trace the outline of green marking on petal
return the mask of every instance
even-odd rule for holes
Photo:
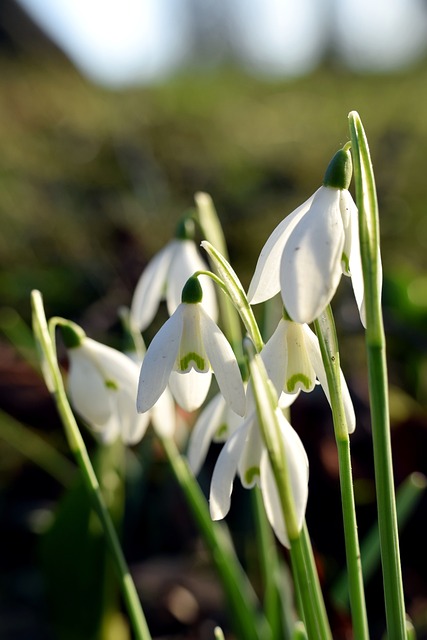
[[[179,367],[181,371],[187,371],[191,362],[193,362],[200,371],[205,371],[205,360],[201,356],[194,352],[190,352],[180,359],[179,363]]]
[[[252,484],[260,475],[260,470],[258,466],[254,466],[249,468],[245,471],[245,482],[248,484]]]
[[[301,373],[299,373],[292,376],[286,382],[286,390],[289,392],[294,392],[298,383],[300,383],[305,389],[309,390],[312,386],[309,377]]]
[[[345,273],[348,274],[350,273],[349,261],[349,257],[343,252],[342,255],[341,260],[343,264]]]
[[[110,389],[117,391],[119,388],[117,384],[112,380],[105,380],[104,383],[107,388]]]
[[[227,436],[228,429],[228,425],[225,423],[221,424],[216,431],[215,436],[216,438],[220,438],[225,436],[226,434]]]

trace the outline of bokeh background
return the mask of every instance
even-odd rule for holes
[[[260,248],[275,225],[318,187],[330,157],[348,140],[347,113],[354,109],[360,113],[368,135],[378,187],[384,272],[384,303],[391,388],[392,430],[398,486],[413,472],[427,473],[427,215],[426,145],[427,141],[427,2],[420,0],[230,0],[224,4],[207,0],[19,0],[0,3],[0,524],[0,638],[15,640],[127,637],[99,533],[87,541],[90,513],[68,454],[58,419],[34,365],[34,351],[29,330],[31,289],[42,290],[48,315],[61,315],[79,322],[91,337],[120,347],[121,334],[116,309],[129,303],[139,275],[150,257],[169,240],[181,215],[193,207],[195,191],[211,193],[225,230],[232,262],[244,285],[248,285]],[[100,452],[87,435],[102,476],[110,455],[119,469],[114,502],[119,521],[125,485],[124,544],[155,638],[210,638],[215,621],[230,629],[220,589],[178,488],[174,484],[156,444],[149,438],[126,456],[126,474],[121,464],[123,451]],[[320,392],[298,401],[292,419],[306,446],[312,468],[307,518],[334,626],[334,638],[351,638],[346,611],[335,602],[332,591],[344,558],[335,448],[329,411]],[[358,428],[352,440],[360,532],[363,539],[376,519],[363,335],[348,282],[342,283],[334,305],[345,371],[358,413]],[[421,496],[402,530],[402,562],[408,609],[420,638],[427,638],[426,500]],[[255,574],[248,497],[237,485],[229,521],[242,561]],[[381,575],[377,568],[367,585],[368,605],[373,639],[383,637]],[[215,447],[200,478],[206,491],[217,451]],[[73,539],[85,550],[79,562]]]

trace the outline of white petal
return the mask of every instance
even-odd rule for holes
[[[322,186],[316,193],[310,208],[294,228],[284,248],[280,269],[280,283],[283,302],[290,317],[295,321],[301,323],[310,323],[319,316],[333,297],[342,275],[341,260],[344,243],[344,229],[339,204],[340,190]]]
[[[106,424],[111,415],[111,410],[106,387],[102,375],[94,365],[90,358],[82,346],[69,350],[70,366],[67,385],[70,400],[76,412],[91,426]]]
[[[252,416],[245,420],[245,424],[248,424],[248,434],[246,440],[238,465],[239,474],[242,484],[246,488],[251,488],[260,482],[260,463],[261,455],[264,445],[256,414],[255,412]]]
[[[350,236],[349,267],[353,289],[361,320],[364,327],[366,326],[364,288],[362,265],[360,250],[359,229],[358,211],[353,201],[353,206],[348,205],[350,209],[350,222],[348,232]]]
[[[246,438],[247,430],[244,423],[228,440],[221,451],[215,466],[212,478],[211,485],[209,503],[210,501],[210,512],[213,520],[218,520],[224,518],[228,512],[230,507],[230,499],[233,487],[234,478],[236,474],[238,462]]]
[[[132,325],[142,331],[152,322],[160,302],[164,294],[164,290],[171,261],[174,255],[176,248],[176,239],[166,245],[162,250],[157,253],[147,265],[142,274],[136,286],[131,304],[130,315]]]
[[[254,274],[251,281],[248,292],[248,299],[251,304],[257,304],[271,298],[280,291],[280,263],[284,247],[292,230],[309,208],[315,194],[290,214],[276,227],[267,240],[259,256]]]
[[[156,433],[161,437],[169,438],[174,435],[176,427],[176,417],[175,404],[170,391],[167,386],[151,410],[151,422]]]
[[[173,367],[182,373],[189,372],[192,368],[201,373],[206,373],[210,368],[209,360],[205,349],[201,326],[202,323],[201,314],[202,305],[198,304],[189,304],[185,303],[182,305],[183,321],[182,333],[176,365]]]
[[[139,414],[136,412],[136,408],[134,403],[135,416],[127,421],[123,420],[123,415],[122,413],[121,430],[121,436],[124,443],[128,445],[136,445],[144,436],[150,421],[150,412]]]
[[[203,308],[200,308],[200,327],[204,345],[211,365],[214,372],[220,389],[222,394],[232,409],[239,415],[243,416],[245,412],[246,404],[245,392],[239,368],[233,350],[224,335],[216,324],[208,315]]]
[[[287,367],[288,352],[287,347],[287,334],[288,324],[281,318],[276,329],[265,345],[261,352],[261,357],[265,366],[267,374],[276,390],[278,395],[282,392],[284,385]]]
[[[113,383],[120,388],[134,388],[136,395],[136,390],[139,372],[139,365],[123,353],[119,351],[89,338],[85,338],[83,344],[84,349],[90,358],[94,366],[99,372],[103,379]]]
[[[169,380],[169,387],[177,403],[185,410],[191,412],[199,408],[203,403],[208,393],[210,387],[212,375],[212,371],[210,370],[204,373],[199,372],[192,369],[185,373],[180,373],[176,371],[172,371]]]
[[[327,399],[330,405],[330,396],[326,373],[323,363],[319,342],[317,337],[307,325],[304,325],[304,331],[307,347],[313,367]],[[343,401],[348,432],[351,433],[355,430],[356,422],[355,414],[353,405],[346,381],[340,369],[341,390]]]
[[[221,394],[217,394],[213,398],[206,406],[199,416],[192,430],[189,441],[188,452],[187,454],[190,467],[195,475],[198,474],[206,457],[210,445],[216,432],[221,425],[226,406],[225,400]]]
[[[182,290],[187,281],[195,272],[203,270],[206,271],[208,267],[199,254],[194,241],[190,240],[176,240],[177,246],[175,254],[171,263],[168,278],[167,292],[166,297],[169,314],[172,314],[181,301]],[[218,313],[217,303],[214,286],[210,277],[201,277],[200,282],[203,292],[203,297],[202,304],[209,314],[216,320]]]
[[[295,507],[298,528],[301,530],[304,519],[308,496],[308,459],[303,445],[298,435],[279,411],[277,413],[280,423],[291,486]],[[267,450],[264,449],[261,459],[261,489],[268,519],[278,538],[285,547],[291,547],[283,515],[275,480],[270,463]]]
[[[284,387],[286,392],[291,392],[299,390],[309,392],[313,390],[316,383],[316,374],[311,362],[311,359],[305,341],[304,325],[298,323],[285,321],[288,325],[287,338],[287,347],[288,351],[287,368]]]
[[[137,401],[137,408],[138,412],[143,413],[153,407],[166,387],[169,379],[170,374],[174,366],[179,348],[181,338],[183,323],[183,305],[180,305],[172,316],[165,323],[153,339],[147,350],[141,369],[138,388]]]

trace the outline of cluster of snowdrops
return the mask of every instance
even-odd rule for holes
[[[81,420],[106,444],[120,437],[126,445],[134,445],[142,439],[150,423],[161,439],[173,438],[176,421],[176,404],[187,412],[200,410],[190,436],[186,458],[195,477],[200,471],[212,441],[224,443],[215,466],[210,486],[209,507],[212,520],[222,520],[229,512],[233,483],[237,475],[245,488],[260,488],[267,518],[278,540],[291,551],[297,604],[300,637],[325,638],[331,637],[320,593],[303,598],[314,579],[303,575],[308,561],[298,562],[309,488],[309,462],[300,438],[289,421],[290,407],[302,392],[310,392],[320,383],[331,406],[346,494],[342,498],[353,505],[353,514],[344,514],[350,597],[356,638],[368,637],[349,457],[349,435],[355,430],[356,420],[350,395],[341,369],[330,305],[342,276],[350,276],[362,326],[367,324],[364,263],[361,247],[372,244],[360,237],[358,209],[348,189],[353,173],[352,155],[358,172],[362,205],[369,189],[364,182],[363,148],[354,148],[364,136],[357,116],[353,116],[353,140],[337,152],[327,167],[322,186],[300,206],[282,220],[267,239],[260,253],[247,293],[229,263],[224,238],[209,195],[196,193],[196,211],[181,221],[175,237],[147,264],[136,287],[125,324],[134,341],[134,351],[125,354],[90,338],[73,322],[56,318],[54,325],[60,328],[70,363],[65,387],[72,407]],[[264,342],[252,308],[273,298],[282,300],[276,327]],[[163,299],[170,316],[146,348],[140,336],[153,322]],[[373,243],[373,286],[380,295],[382,274],[377,241]],[[195,241],[195,230],[205,238],[199,248]],[[210,390],[213,375],[219,391]],[[372,222],[367,222],[366,229],[372,232]]]

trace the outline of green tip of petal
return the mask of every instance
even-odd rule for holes
[[[352,163],[350,149],[343,148],[336,153],[330,162],[326,171],[323,183],[324,186],[338,189],[348,189],[351,181],[352,173]]]
[[[203,296],[203,292],[197,276],[191,276],[187,281],[182,291],[181,302],[188,304],[192,304],[201,303]]]
[[[70,322],[66,322],[59,324],[59,326],[64,343],[67,349],[77,348],[81,345],[82,341],[86,335],[82,328],[74,323]]]
[[[195,222],[193,218],[191,213],[182,218],[179,222],[177,226],[175,234],[175,238],[181,240],[194,240],[195,234]]]

